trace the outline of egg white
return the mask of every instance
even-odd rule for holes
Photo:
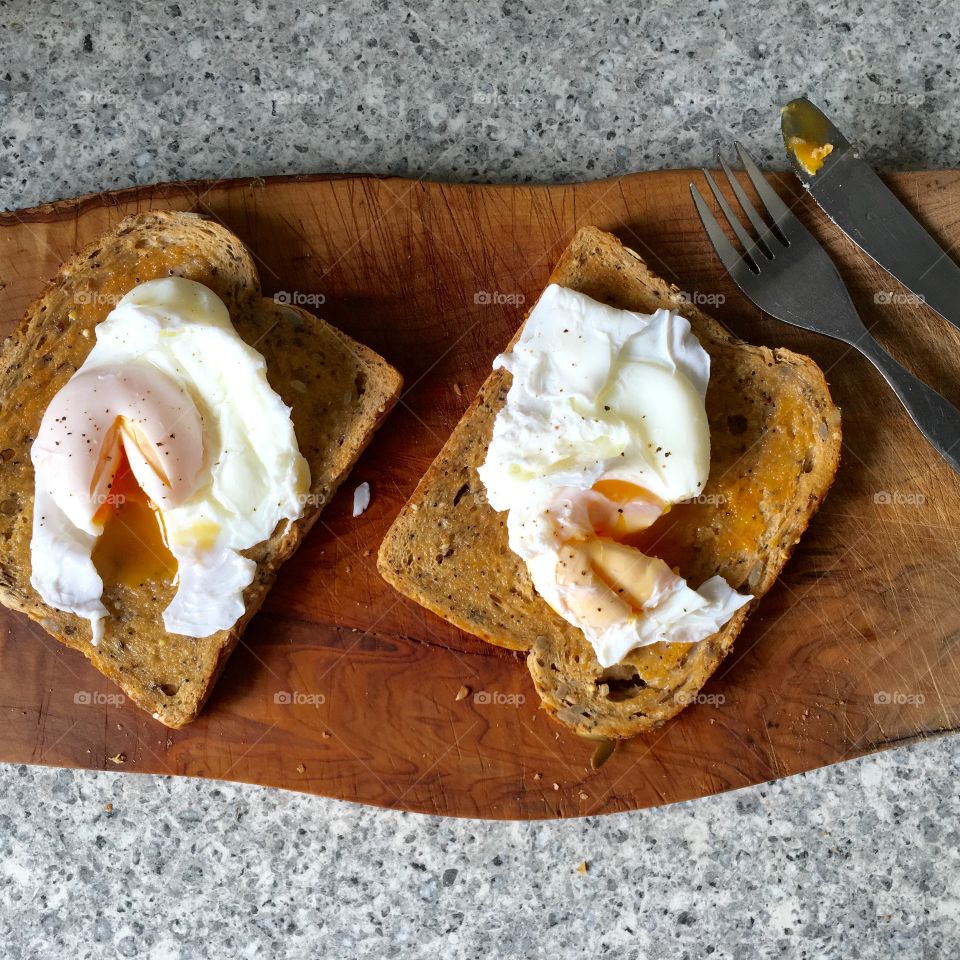
[[[547,287],[532,311],[514,348],[494,361],[513,375],[506,402],[496,418],[485,461],[478,471],[493,509],[506,512],[510,548],[524,559],[538,592],[561,616],[584,632],[602,666],[612,666],[635,648],[658,642],[697,642],[715,632],[751,598],[737,593],[720,577],[712,578],[695,590],[660,561],[631,549],[632,558],[617,565],[629,582],[638,577],[650,582],[650,593],[632,606],[610,587],[582,546],[600,536],[592,526],[590,504],[599,498],[592,488],[600,481],[623,481],[645,491],[646,501],[629,507],[644,527],[670,506],[700,495],[709,476],[710,436],[705,404],[711,361],[683,316],[662,309],[650,316],[613,308],[575,291],[553,284]],[[622,560],[624,551],[608,551]]]
[[[100,640],[109,612],[102,601],[103,584],[91,557],[100,529],[95,515],[100,500],[94,480],[98,460],[73,446],[67,459],[65,428],[78,415],[104,415],[96,406],[102,396],[90,384],[109,384],[126,370],[141,388],[128,396],[121,423],[132,430],[122,438],[133,473],[160,513],[170,551],[178,563],[175,596],[162,614],[166,632],[200,638],[232,627],[244,612],[243,592],[254,579],[256,563],[240,554],[269,538],[280,522],[297,520],[303,513],[310,482],[308,465],[299,450],[289,409],[268,383],[264,357],[238,337],[225,305],[209,288],[193,281],[173,277],[146,282],[131,290],[96,329],[96,344],[64,390],[67,402],[52,402],[31,451],[36,489],[31,557],[33,586],[48,605],[90,619],[94,643]],[[182,408],[175,411],[182,436],[148,400],[171,383],[182,392]],[[178,490],[159,480],[155,464],[171,454],[177,466],[165,480],[180,483]],[[169,420],[171,402],[163,407]]]

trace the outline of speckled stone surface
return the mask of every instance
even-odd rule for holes
[[[884,0],[865,6],[854,2],[743,4],[723,2],[557,3],[542,7],[520,3],[417,2],[277,3],[58,3],[56,19],[44,3],[0,2],[0,112],[0,203],[13,208],[101,189],[172,179],[302,172],[366,171],[459,180],[572,180],[660,167],[697,166],[710,162],[717,142],[742,137],[766,160],[780,159],[775,107],[807,91],[859,139],[870,158],[890,169],[960,164],[956,117],[960,15],[954,1]]]
[[[445,957],[527,957],[944,958],[960,956],[960,739],[921,744],[772,785],[654,811],[554,824],[499,824],[435,820],[237,785],[15,767],[0,768],[0,956],[6,958]],[[726,3],[552,4],[430,2],[407,6],[385,2],[164,4],[67,2],[56,5],[0,0],[0,208],[15,208],[92,191],[171,179],[301,172],[363,171],[464,180],[568,180],[709,163],[717,140],[745,139],[767,163],[779,164],[776,106],[804,91],[826,106],[878,166],[896,169],[960,165],[957,118],[960,11],[953,2]]]
[[[960,750],[926,744],[757,788],[651,811],[560,823],[497,823],[449,820],[386,812],[271,790],[199,781],[21,768],[5,769],[0,814],[0,936],[4,958],[71,957],[213,958],[335,957],[530,958],[604,957],[853,960],[864,958],[944,960],[959,955],[960,801],[957,796]]]

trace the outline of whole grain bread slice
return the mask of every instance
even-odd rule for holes
[[[603,231],[584,227],[567,247],[549,280],[614,306],[649,313],[661,307],[681,311],[712,358],[707,402],[712,447],[710,479],[698,501],[675,507],[636,544],[647,552],[664,558],[694,586],[719,573],[736,589],[756,596],[718,633],[694,645],[660,643],[633,651],[622,663],[604,671],[581,632],[561,618],[536,594],[524,564],[509,548],[504,516],[488,506],[476,470],[485,458],[493,424],[509,390],[510,374],[494,370],[393,524],[381,546],[377,563],[383,577],[400,591],[461,628],[493,644],[528,652],[527,664],[546,711],[583,735],[622,739],[657,727],[690,703],[730,650],[750,611],[775,580],[831,484],[840,459],[840,418],[820,369],[811,359],[786,350],[746,345],[681,296],[680,291],[652,273],[640,256]]]
[[[262,298],[254,260],[239,239],[220,225],[189,213],[155,212],[130,217],[68,261],[30,309],[0,356],[0,602],[31,617],[59,641],[82,652],[100,672],[117,683],[133,701],[169,727],[181,727],[196,717],[251,617],[263,603],[281,565],[295,550],[398,398],[402,381],[399,373],[377,354],[306,311]],[[232,628],[198,640],[165,632],[161,616],[175,589],[170,583],[150,582],[137,589],[120,586],[106,590],[103,600],[112,613],[99,646],[92,646],[88,621],[47,607],[30,586],[30,551],[34,482],[29,449],[49,401],[84,360],[94,342],[94,329],[120,297],[139,282],[170,275],[184,276],[207,285],[223,299],[240,336],[265,356],[270,383],[291,410],[298,444],[311,469],[311,486],[303,517],[293,523],[282,522],[268,540],[244,553],[258,564],[255,579],[244,593],[245,613]]]

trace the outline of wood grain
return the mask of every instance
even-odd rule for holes
[[[0,330],[8,333],[63,259],[130,212],[154,208],[190,209],[218,218],[251,246],[267,293],[323,296],[322,315],[383,354],[404,372],[407,386],[401,403],[275,587],[198,723],[170,732],[116,697],[117,691],[73,652],[62,648],[25,618],[0,610],[0,712],[5,722],[0,761],[210,777],[266,784],[390,807],[449,815],[500,818],[562,817],[619,811],[701,796],[803,771],[957,727],[960,704],[957,477],[935,457],[864,360],[837,345],[762,317],[728,282],[696,222],[686,185],[696,175],[680,170],[565,186],[458,186],[376,178],[278,178],[140,188],[0,215]],[[512,655],[475,641],[391,591],[375,571],[375,551],[388,525],[482,382],[493,356],[507,343],[545,279],[556,256],[579,226],[590,224],[611,230],[746,340],[808,352],[824,367],[844,416],[845,450],[837,482],[776,588],[765,598],[702,699],[661,731],[625,744],[597,771],[589,764],[596,745],[559,729],[541,714],[525,668]],[[770,178],[833,252],[867,323],[898,357],[960,405],[960,335],[925,308],[875,294],[904,292],[824,221],[784,176]],[[889,183],[947,246],[960,238],[960,172],[894,175]],[[352,490],[363,479],[373,486],[372,506],[358,519],[351,518]]]

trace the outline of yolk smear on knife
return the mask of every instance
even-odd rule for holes
[[[137,588],[147,581],[172,581],[177,571],[177,562],[168,547],[162,521],[158,511],[139,485],[131,469],[122,445],[118,445],[120,461],[106,500],[99,508],[94,518],[95,522],[103,524],[103,530],[96,542],[92,555],[93,562],[106,587],[121,585],[131,588]]]
[[[833,150],[833,145],[829,143],[821,144],[799,137],[790,137],[787,141],[787,147],[793,154],[803,169],[811,176],[817,173],[821,168],[826,158]]]

